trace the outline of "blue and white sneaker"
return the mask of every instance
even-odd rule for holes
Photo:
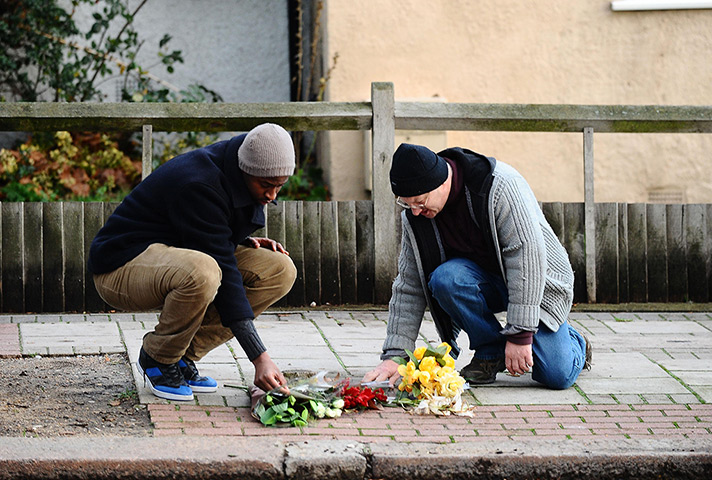
[[[194,399],[193,393],[192,389],[188,386],[177,363],[173,364],[165,364],[158,362],[153,359],[141,348],[137,367],[144,379],[144,386],[148,380],[149,388],[155,396],[168,400],[189,401]]]
[[[186,382],[193,392],[202,393],[211,393],[217,391],[218,385],[216,380],[208,376],[201,376],[194,362],[184,356],[177,364],[181,371]]]

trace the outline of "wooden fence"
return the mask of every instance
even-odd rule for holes
[[[106,306],[97,293],[86,264],[92,239],[116,206],[112,203],[86,202],[20,203],[3,202],[0,207],[1,226],[0,299],[0,312],[17,312],[104,311]],[[300,306],[311,304],[372,303],[374,298],[374,280],[373,205],[370,201],[320,202],[287,201],[267,207],[267,227],[255,235],[268,236],[284,244],[298,268],[298,278],[291,292],[280,304]]]
[[[298,284],[285,302],[291,304],[365,302],[386,303],[390,295],[390,287],[396,272],[400,230],[388,179],[395,129],[543,132],[579,132],[583,135],[584,201],[579,204],[546,204],[544,209],[571,255],[577,278],[576,299],[581,302],[709,300],[711,248],[709,205],[631,205],[594,203],[593,147],[594,133],[712,133],[712,106],[562,105],[433,103],[395,102],[393,83],[373,83],[370,102],[312,102],[240,104],[116,104],[0,103],[0,131],[131,130],[143,132],[145,171],[149,171],[152,131],[245,131],[263,122],[277,122],[289,130],[372,130],[372,201],[321,203],[286,202],[278,212],[269,211],[269,235],[279,237],[282,228],[286,244],[297,256],[302,248],[303,266]],[[2,283],[0,303],[3,311],[37,310],[54,311],[98,308],[98,300],[87,284],[83,263],[88,240],[104,221],[109,204],[2,204]]]
[[[712,301],[712,204],[650,204],[596,203],[595,208],[596,269],[595,273],[597,298],[600,303]],[[590,302],[589,287],[586,281],[586,266],[585,205],[581,203],[555,203],[542,203],[544,214],[568,252],[575,272],[575,302]]]
[[[601,203],[596,205],[597,275],[599,302],[712,302],[710,271],[712,228],[712,205],[670,205]],[[0,208],[2,235],[0,312],[23,312],[102,311],[107,308],[96,292],[90,275],[86,270],[86,261],[91,240],[116,205],[105,203],[5,203]],[[280,305],[300,307],[311,304],[370,304],[376,300],[374,276],[375,258],[373,201],[315,202],[286,201],[267,207],[267,225],[262,233],[283,243],[297,266],[299,274],[294,287]],[[588,301],[585,275],[584,203],[543,203],[541,208],[569,253],[576,275],[575,302]]]

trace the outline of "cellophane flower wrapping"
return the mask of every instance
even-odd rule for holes
[[[323,371],[304,379],[296,379],[283,386],[265,392],[253,386],[249,392],[253,400],[252,405],[252,416],[267,426],[306,426],[310,420],[327,417],[336,417],[341,415],[343,406],[341,395],[344,386],[348,384],[348,379],[341,379],[338,373]]]
[[[265,392],[253,386],[250,390],[250,394],[253,399],[252,415],[266,426],[306,426],[311,420],[340,417],[344,412],[368,409],[379,409],[388,400],[382,388],[372,389],[367,386],[350,386],[350,379],[341,379],[339,374],[324,371],[304,379],[291,381],[285,387],[281,387]]]

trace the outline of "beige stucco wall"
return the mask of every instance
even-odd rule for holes
[[[379,1],[327,0],[327,59],[338,53],[338,63],[329,79],[328,101],[361,101],[369,99],[372,81],[394,82],[396,100],[433,98],[455,102],[496,103],[633,104],[712,104],[712,10],[612,12],[609,0],[399,0]],[[712,202],[712,135],[599,134],[595,136],[595,201],[646,202],[650,191],[681,193],[684,202]],[[446,132],[446,137],[430,136],[422,142],[467,147],[511,164],[524,173],[541,201],[583,201],[582,135],[576,134],[465,132]],[[324,168],[335,200],[368,198],[364,176],[364,132],[331,132],[326,143],[330,163]],[[416,132],[406,132],[416,144],[420,139]],[[401,131],[395,145],[404,137]]]

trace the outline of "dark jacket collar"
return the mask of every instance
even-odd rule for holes
[[[448,158],[458,163],[462,170],[465,180],[466,185],[475,193],[486,193],[491,183],[491,175],[494,171],[496,162],[494,158],[485,156],[472,151],[458,147],[447,149],[438,153],[439,156]]]
[[[248,191],[242,171],[238,168],[238,149],[243,142],[246,134],[242,134],[229,140],[224,159],[223,171],[229,180],[233,201],[233,208],[241,208],[255,203]]]
[[[247,219],[257,228],[262,228],[265,224],[265,217],[264,208],[255,202],[248,190],[243,173],[238,166],[237,152],[244,139],[247,134],[243,134],[226,141],[227,145],[224,147],[223,154],[214,156],[213,160],[218,167],[224,174],[227,179],[228,186],[232,200],[232,205],[233,209],[238,210],[253,209]]]

